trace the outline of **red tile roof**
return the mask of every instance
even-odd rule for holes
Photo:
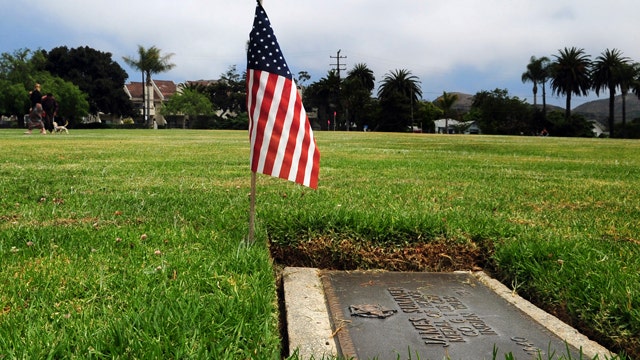
[[[166,100],[170,97],[177,92],[177,85],[173,81],[167,80],[156,80],[152,79],[152,81],[159,90],[162,95]],[[125,85],[132,98],[142,98],[142,82],[132,82]]]
[[[140,82],[131,82],[133,83],[125,84],[125,86],[129,93],[132,98],[142,98],[142,83]]]
[[[153,81],[158,88],[165,99],[167,99],[177,92],[177,86],[173,81],[157,80],[153,80]]]

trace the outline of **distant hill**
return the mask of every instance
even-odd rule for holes
[[[607,122],[609,110],[609,100],[608,99],[601,99],[588,102],[576,107],[571,111],[582,115],[589,119],[597,120],[603,123]],[[627,122],[640,117],[640,101],[637,96],[632,94],[627,95],[626,104],[626,118]],[[622,96],[618,95],[615,99],[614,106],[614,116],[615,122],[622,122]]]
[[[588,120],[597,120],[605,125],[608,117],[608,99],[599,99],[582,104],[572,109],[572,113],[581,114]],[[640,118],[640,101],[636,95],[628,94],[626,102],[626,118],[628,122],[636,118]],[[458,96],[458,100],[451,109],[460,113],[465,113],[469,111],[473,102],[473,95],[457,92],[450,92]],[[614,109],[615,111],[615,122],[622,122],[622,96],[618,95],[615,99]],[[547,111],[564,111],[563,107],[547,104]],[[541,104],[536,105],[541,108]],[[436,103],[437,99],[433,101]]]
[[[458,96],[458,101],[456,101],[452,107],[452,111],[453,110],[461,114],[468,112],[471,108],[473,101],[474,95],[458,92],[452,92],[449,94],[454,94]],[[547,111],[553,111],[557,110],[560,111],[564,111],[564,108],[558,107],[553,105],[547,104]],[[432,103],[436,104],[439,97]],[[542,108],[541,104],[536,105],[540,108]]]
[[[458,92],[451,92],[448,94],[453,94],[458,96],[458,100],[453,104],[452,108],[453,112],[464,113],[468,112],[471,108],[473,101],[474,95],[467,94]],[[437,105],[437,102],[440,97],[438,97],[432,102]]]

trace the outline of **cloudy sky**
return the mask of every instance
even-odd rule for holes
[[[474,94],[480,90],[508,89],[510,94],[533,102],[531,84],[522,84],[521,76],[532,55],[553,57],[562,48],[576,46],[595,58],[606,49],[618,49],[634,61],[640,61],[640,43],[636,40],[640,1],[636,0],[396,0],[392,1],[372,0],[264,0],[263,4],[269,16],[289,66],[295,72],[304,70],[312,74],[311,83],[325,76],[335,62],[338,49],[348,70],[358,63],[365,63],[373,70],[378,82],[391,70],[408,69],[420,79],[424,99],[433,100],[444,91]],[[137,57],[137,45],[156,46],[165,54],[173,53],[174,69],[154,78],[179,82],[201,79],[216,79],[234,64],[240,72],[246,68],[245,46],[252,23],[255,6],[254,0],[0,0],[1,15],[0,20],[0,52],[12,52],[21,48],[49,50],[58,46],[76,47],[87,46],[110,54],[129,74],[129,81],[139,81],[141,75],[124,64],[123,56]],[[550,95],[547,103],[564,105],[564,98]],[[595,98],[593,94],[586,98],[573,97],[573,106]]]

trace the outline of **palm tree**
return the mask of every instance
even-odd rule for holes
[[[338,89],[340,85],[340,80],[335,69],[333,69],[328,72],[326,77],[321,78],[320,80],[311,84],[305,89],[303,102],[306,109],[310,109],[314,107],[318,107],[318,118],[323,119],[322,126],[324,129],[324,119],[327,119],[327,128],[330,129],[332,120],[335,130],[335,119],[333,119],[333,113],[338,111],[338,106],[337,102],[338,98]]]
[[[142,94],[143,98],[143,116],[145,120],[145,124],[148,125],[147,113],[148,105],[147,103],[149,99],[145,95],[151,86],[151,75],[168,71],[175,67],[175,64],[170,63],[170,59],[174,55],[173,53],[162,55],[157,47],[153,46],[146,50],[142,45],[138,45],[138,58],[136,59],[129,57],[123,57],[123,59],[128,65],[142,72],[142,76],[143,90]],[[147,88],[145,92],[145,87]]]
[[[457,94],[448,93],[443,91],[442,96],[437,99],[436,102],[437,106],[442,110],[445,118],[445,130],[448,134],[449,130],[448,125],[448,120],[451,116],[451,109],[453,105],[459,98]]]
[[[542,86],[543,114],[546,113],[546,82],[549,77],[549,58],[545,57],[537,58],[532,55],[530,62],[527,66],[527,71],[522,74],[522,83],[533,82],[533,104],[535,108],[537,104],[537,99],[538,85],[541,84]]]
[[[364,63],[357,63],[347,74],[347,79],[357,80],[363,88],[371,92],[375,86],[375,77],[373,71]]]
[[[392,97],[396,95],[400,95],[414,101],[418,101],[422,94],[418,78],[410,73],[412,72],[403,68],[399,70],[394,70],[386,74],[378,91],[378,96],[381,100],[383,99]]]
[[[626,97],[630,90],[636,91],[640,90],[640,63],[624,63],[619,70],[620,80],[620,84],[622,99],[622,122],[623,126],[626,125]]]
[[[608,121],[610,134],[612,138],[614,135],[614,105],[616,88],[621,84],[620,75],[621,67],[629,62],[628,58],[622,56],[622,53],[616,49],[611,50],[607,49],[601,55],[597,57],[592,67],[592,85],[597,95],[606,87],[609,91],[609,117]]]
[[[637,70],[633,80],[631,82],[630,87],[633,93],[640,99],[640,64],[636,63],[633,65]]]
[[[416,76],[412,75],[410,71],[405,69],[390,71],[392,72],[386,74],[378,90],[378,96],[388,122],[386,125],[387,130],[399,131],[403,131],[410,125],[408,119],[408,114],[412,109],[414,103],[418,101],[422,96],[422,92],[419,84],[419,80]]]
[[[571,115],[571,98],[572,94],[581,95],[586,96],[591,86],[589,70],[590,66],[589,55],[585,54],[584,49],[578,49],[573,47],[560,50],[558,55],[554,55],[555,60],[551,65],[551,86],[554,93],[566,95],[566,102],[565,117],[568,121]]]
[[[343,95],[342,99],[347,120],[347,130],[349,130],[352,122],[359,126],[365,126],[361,122],[364,117],[367,106],[371,101],[371,93],[375,85],[375,77],[373,72],[365,63],[358,63],[347,73],[347,77],[342,83],[342,90]]]

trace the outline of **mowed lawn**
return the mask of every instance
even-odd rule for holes
[[[21,129],[0,130],[0,358],[237,358],[275,359],[281,357],[277,295],[277,267],[269,254],[270,244],[303,248],[321,238],[330,248],[332,243],[370,244],[391,250],[409,245],[437,243],[483,250],[485,270],[527,298],[614,350],[640,358],[640,143],[627,140],[332,132],[315,133],[322,156],[319,187],[316,191],[279,179],[258,175],[256,243],[247,243],[250,184],[248,134],[244,131],[131,130],[70,130],[70,135],[22,135]],[[366,259],[347,259],[350,263],[367,267]]]

